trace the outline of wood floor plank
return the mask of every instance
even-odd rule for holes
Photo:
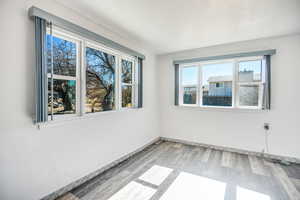
[[[225,193],[224,200],[236,200],[236,185],[231,184],[227,184],[226,187]]]
[[[61,197],[60,197],[56,200],[80,200],[80,199],[76,197],[76,196],[69,192],[69,193],[66,194]]]
[[[300,195],[298,190],[300,189],[300,179],[298,179],[300,170],[297,165],[287,168],[278,164],[268,163],[258,157],[201,147],[186,145],[173,142],[163,142],[148,148],[116,166],[104,172],[100,175],[76,188],[57,200],[155,200],[159,200],[166,192],[175,180],[183,173],[188,173],[196,179],[209,180],[227,184],[224,196],[225,200],[237,200],[237,189],[246,191],[253,195],[255,200],[255,195],[263,197],[268,197],[272,200],[300,200]],[[206,190],[205,186],[200,190]],[[195,198],[201,199],[201,196]]]
[[[72,190],[72,193],[76,195],[76,196],[80,198],[92,191],[92,193],[97,190],[97,187],[102,184],[108,180],[112,177],[115,176],[123,170],[126,169],[127,171],[130,170],[130,166],[137,165],[139,164],[137,163],[141,163],[151,155],[161,151],[161,149],[165,148],[169,145],[166,143],[161,143],[158,145],[156,144],[152,145],[146,149],[134,156],[134,158],[131,158],[114,167],[109,170],[108,170],[94,178],[89,181],[84,183],[80,186]]]
[[[270,175],[267,170],[266,167],[263,162],[262,159],[261,159],[257,157],[252,155],[248,155],[248,158],[250,162],[250,165],[252,173],[265,176],[269,176]]]
[[[290,164],[289,166],[285,166],[283,165],[282,167],[290,178],[299,179],[300,179],[300,165],[296,164]]]
[[[201,162],[203,162],[207,163],[210,156],[212,150],[209,148],[207,148],[203,154],[201,160]]]
[[[152,196],[150,200],[159,200],[161,197],[167,190],[174,181],[178,176],[180,172],[178,170],[174,170],[162,184],[158,189],[156,193]]]
[[[300,194],[293,183],[292,182],[289,178],[285,171],[283,170],[279,164],[275,164],[270,162],[266,162],[265,160],[265,164],[270,167],[270,168],[272,172],[274,177],[276,177],[283,187],[287,193],[290,199],[291,200],[300,200]]]
[[[239,171],[245,173],[251,173],[250,163],[247,155],[240,154],[236,154],[236,163],[234,168]]]
[[[293,183],[298,191],[299,193],[300,191],[300,179],[298,179],[290,178],[290,179]]]
[[[167,144],[163,145],[161,145],[157,148],[160,150],[153,150],[150,154],[146,154],[149,155],[142,158],[142,159],[132,163],[131,165],[126,168],[122,168],[119,173],[115,175],[102,184],[101,184],[93,191],[88,194],[82,198],[83,200],[100,199],[98,200],[106,199],[114,193],[120,189],[138,176],[140,175],[148,169],[149,169],[152,164],[154,160],[160,158],[157,156],[161,154],[165,151],[167,151],[170,146]]]
[[[223,151],[222,156],[222,166],[225,167],[232,168],[234,167],[235,157],[234,153],[229,152],[225,151]]]
[[[211,169],[219,169],[221,167],[222,155],[222,151],[216,150],[212,150],[210,154],[210,156],[207,163],[208,164],[207,166]]]

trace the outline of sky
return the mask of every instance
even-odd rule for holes
[[[229,63],[208,64],[202,66],[202,81],[203,85],[207,85],[208,84],[208,80],[210,77],[217,76],[226,76],[231,75],[232,77],[234,63],[231,63],[227,62]],[[196,66],[190,66],[192,67],[187,67],[183,69],[182,74],[182,80],[183,84],[197,84],[198,70]],[[250,71],[254,71],[254,73],[260,73],[261,71],[261,61],[245,61],[239,63],[239,71],[246,71],[244,70]]]

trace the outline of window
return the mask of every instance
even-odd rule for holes
[[[122,88],[121,97],[121,104],[123,108],[129,108],[133,107],[134,97],[134,81],[135,79],[134,74],[134,70],[133,65],[134,67],[134,62],[129,60],[123,59],[121,61],[121,90]]]
[[[116,80],[115,79],[116,59],[114,55],[109,54],[97,49],[89,47],[86,47],[86,113],[106,111],[115,109],[115,84]]]
[[[262,80],[262,60],[252,60],[248,61],[242,61],[238,63],[238,83],[237,81],[238,87],[238,106],[241,107],[257,107],[261,105],[261,90],[263,85]]]
[[[78,41],[69,38],[62,35],[57,34],[51,38],[50,35],[47,35],[47,49],[48,83],[48,115],[53,119],[54,115],[59,115],[74,114],[78,113],[78,104],[79,98],[77,90],[78,89],[77,82],[78,60]],[[51,48],[53,52],[53,56],[51,58]]]
[[[203,87],[202,94],[202,105],[205,106],[232,106],[232,91],[233,69],[233,63],[229,62],[227,63],[218,63],[206,64],[202,65],[201,70],[202,68],[202,89]]]
[[[224,82],[216,82],[216,88],[221,88],[222,87],[223,89],[224,85]]]
[[[181,100],[182,104],[189,105],[193,105],[197,104],[198,98],[197,100],[198,80],[198,70],[197,66],[187,66],[182,68],[182,72],[181,79],[182,79],[181,86],[182,95],[180,96],[182,97]]]
[[[84,38],[71,34],[63,30],[53,29],[52,38],[49,30],[47,36],[47,50],[48,84],[48,111],[49,119],[54,120],[60,115],[65,117],[70,116],[77,116],[92,113],[115,110],[123,108],[135,108],[137,103],[135,98],[137,84],[136,81],[137,63],[135,58],[117,51],[109,49],[98,43],[89,41]]]
[[[264,65],[265,61],[263,56],[259,57],[251,57],[207,62],[203,62],[179,65],[179,105],[188,105],[204,107],[245,108],[261,109],[262,105],[264,82]]]

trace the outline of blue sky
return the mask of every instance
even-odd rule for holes
[[[233,63],[224,63],[220,64],[213,64],[203,65],[202,70],[202,76],[203,84],[206,85],[208,84],[208,80],[210,77],[219,76],[232,76],[233,72]]]
[[[234,64],[232,63],[222,63],[218,64],[211,64],[203,65],[202,68],[202,81],[204,85],[208,84],[208,80],[210,77],[217,76],[223,76],[232,75],[233,73],[233,68]],[[182,74],[182,78],[183,84],[196,84],[197,82],[197,75],[198,77],[197,68],[192,66],[191,67],[185,68],[183,69]],[[247,61],[243,62],[240,62],[239,67],[239,71],[243,71],[245,70],[250,71],[254,71],[254,73],[260,73],[261,71],[261,61]]]
[[[260,73],[261,71],[261,60],[257,60],[253,61],[249,61],[241,62],[239,64],[239,71],[254,71],[254,73]]]
[[[202,75],[203,85],[208,84],[207,80],[212,76],[219,76],[232,75],[232,70],[233,64],[231,63],[224,63],[220,64],[213,64],[203,65],[202,70]],[[197,68],[195,67],[187,67],[189,68],[184,68],[182,72],[182,80],[184,84],[196,84],[197,82]]]

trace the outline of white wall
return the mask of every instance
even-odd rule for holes
[[[246,150],[261,151],[264,146],[264,138],[263,123],[268,121],[271,125],[270,136],[270,153],[280,155],[291,156],[300,158],[300,130],[299,126],[300,118],[300,92],[299,88],[300,82],[300,35],[289,36],[249,41],[180,52],[166,55],[159,56],[158,63],[160,78],[160,123],[162,136],[167,137],[197,142],[224,146],[238,148]],[[258,50],[273,49],[277,49],[277,54],[272,57],[272,110],[268,112],[264,111],[259,112],[241,111],[237,110],[233,111],[201,110],[201,108],[186,108],[174,106],[174,68],[171,62],[175,59],[188,58],[217,55]]]
[[[29,200],[38,199],[92,172],[151,141],[162,133],[162,136],[250,150],[259,151],[263,148],[263,131],[262,126],[264,122],[271,122],[270,151],[274,154],[300,157],[300,132],[298,127],[299,117],[299,103],[300,68],[298,59],[300,58],[300,35],[252,41],[212,47],[160,56],[156,64],[156,58],[151,52],[121,33],[115,33],[104,28],[51,0],[38,1],[30,0],[1,0],[0,5],[0,58],[1,62],[0,85],[0,196],[0,200]],[[144,67],[144,109],[128,111],[105,113],[94,119],[70,122],[58,126],[45,128],[39,131],[32,123],[32,115],[34,111],[34,29],[33,22],[27,17],[27,10],[31,5],[35,5],[50,12],[139,51],[145,53],[147,58]],[[278,53],[272,58],[272,110],[269,112],[223,111],[180,108],[174,106],[174,75],[172,60],[176,58],[182,58],[217,55],[245,51],[258,50],[276,48]]]
[[[157,76],[155,60],[153,54],[132,41],[107,30],[91,22],[91,20],[82,18],[76,13],[52,1],[0,0],[0,58],[1,62],[0,85],[0,200],[31,200],[38,199],[92,172],[151,141],[159,136],[156,97],[157,85],[155,81]],[[144,64],[144,109],[110,113],[104,113],[96,118],[88,120],[69,122],[63,125],[45,128],[39,131],[32,123],[32,115],[34,111],[34,73],[35,69],[34,44],[34,22],[28,18],[27,9],[33,4],[87,28],[146,54],[146,60]]]

